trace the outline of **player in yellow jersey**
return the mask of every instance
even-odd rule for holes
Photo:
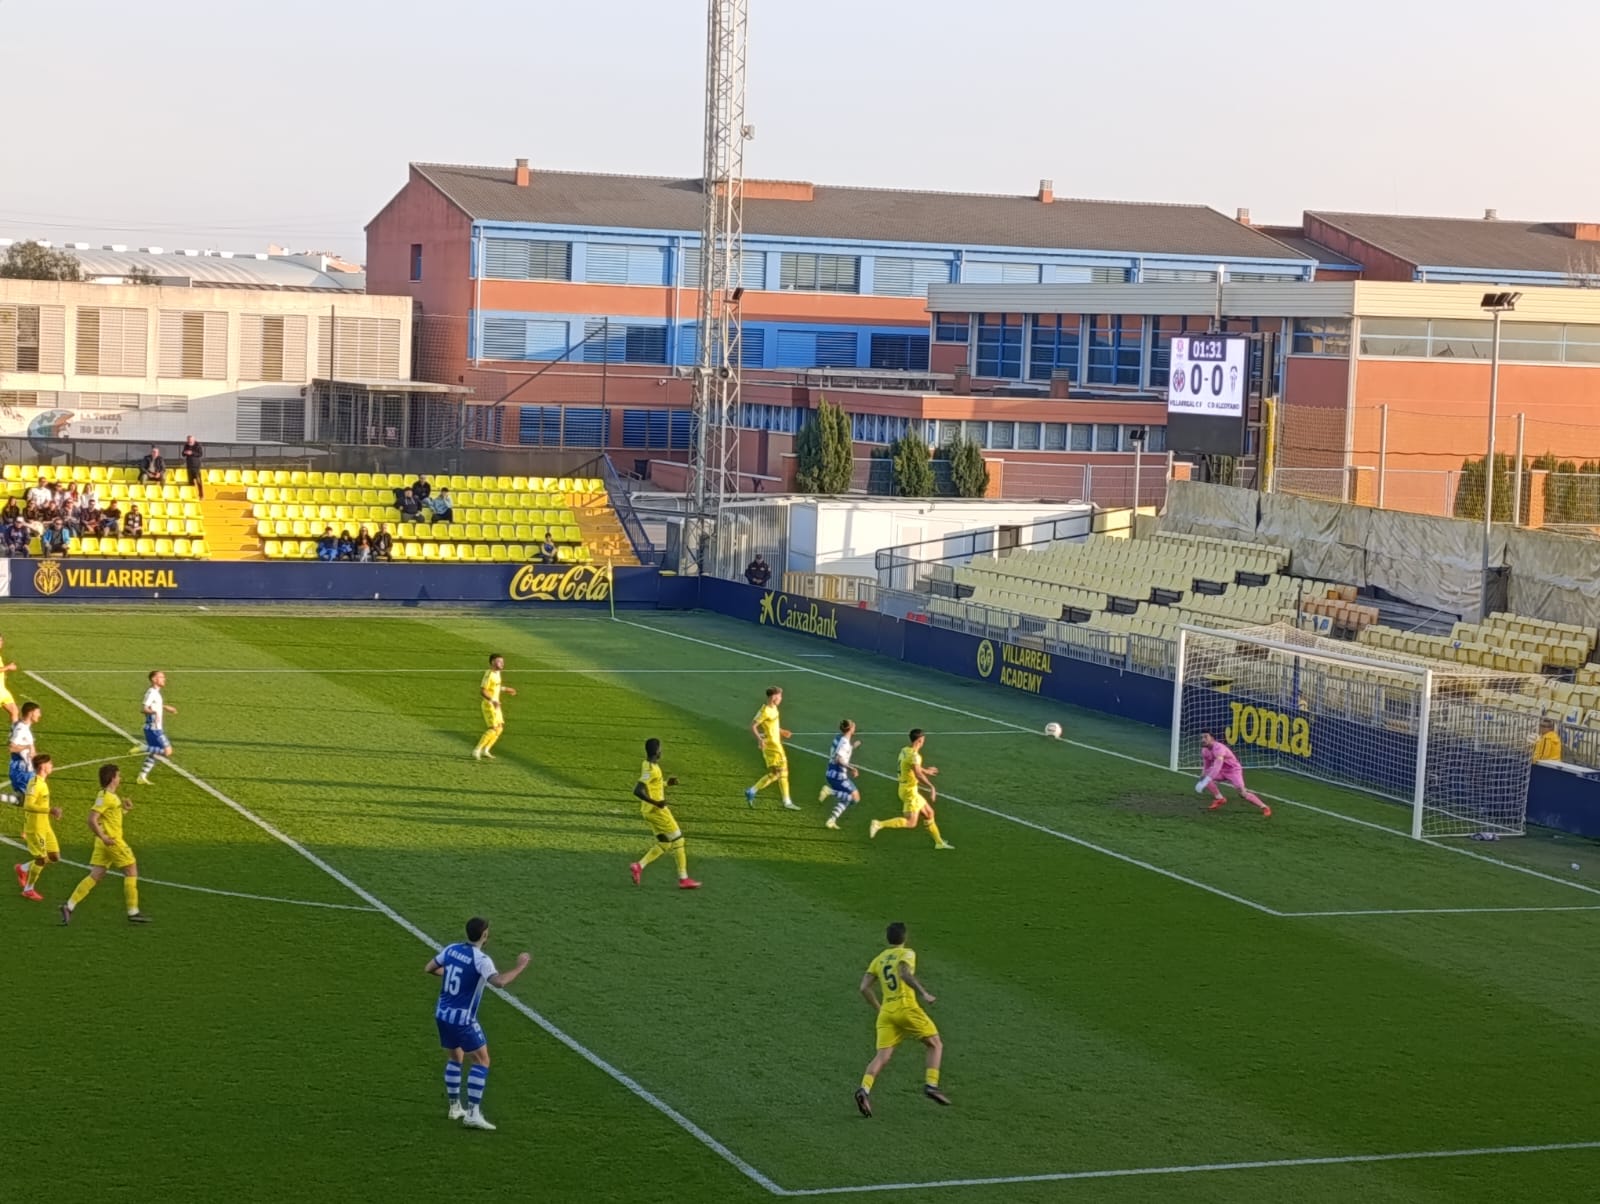
[[[952,1103],[939,1087],[942,1046],[941,1036],[920,1002],[933,1003],[935,998],[916,977],[916,953],[905,945],[907,929],[903,922],[889,924],[886,935],[889,946],[870,963],[858,989],[876,1014],[876,1051],[854,1095],[857,1106],[863,1117],[872,1117],[871,1091],[876,1079],[890,1060],[897,1045],[908,1036],[922,1042],[927,1050],[924,1095],[943,1106]]]
[[[493,653],[489,658],[489,668],[484,675],[480,684],[481,707],[486,730],[475,747],[472,754],[475,759],[494,758],[491,750],[504,731],[504,717],[501,702],[501,695],[516,696],[516,689],[503,685],[504,656]]]
[[[62,926],[69,925],[75,908],[85,899],[109,869],[124,874],[124,892],[128,922],[142,925],[151,921],[139,910],[138,891],[138,868],[133,852],[123,838],[123,815],[132,809],[132,801],[118,796],[121,783],[120,771],[115,764],[105,764],[99,770],[100,791],[88,815],[88,825],[95,838],[89,873],[79,883],[66,903],[60,909]]]
[[[640,885],[643,869],[665,853],[670,852],[675,858],[679,889],[698,889],[701,884],[688,876],[684,837],[666,801],[664,788],[677,785],[676,777],[664,777],[660,766],[661,740],[651,737],[644,744],[645,756],[639,778],[634,787],[634,796],[640,800],[640,815],[654,835],[655,842],[639,860],[628,866],[634,885]]]
[[[909,731],[909,744],[901,750],[898,765],[898,794],[902,807],[902,816],[883,821],[873,820],[869,826],[869,839],[885,829],[915,828],[920,818],[926,816],[928,830],[938,850],[948,850],[954,847],[944,841],[937,824],[932,803],[938,798],[932,779],[939,772],[937,767],[923,765],[921,751],[926,737],[921,728]],[[928,797],[924,798],[921,792],[923,786],[927,787]]]
[[[0,707],[6,711],[13,725],[19,721],[19,709],[6,681],[7,674],[17,671],[17,665],[13,662],[6,662],[3,655],[0,655]],[[0,637],[0,648],[3,648],[3,637]]]
[[[59,845],[50,820],[62,817],[60,809],[52,806],[47,780],[52,770],[52,759],[48,754],[40,753],[33,758],[34,777],[30,781],[23,805],[25,814],[23,839],[31,859],[15,866],[23,897],[35,901],[43,901],[36,889],[38,880],[47,864],[59,860]]]
[[[782,742],[793,734],[781,728],[779,711],[783,698],[782,688],[774,686],[766,689],[766,701],[753,718],[751,729],[762,752],[766,768],[765,775],[745,791],[746,802],[753,808],[759,791],[775,783],[781,785],[783,805],[786,809],[799,810],[798,806],[791,800],[786,755]]]

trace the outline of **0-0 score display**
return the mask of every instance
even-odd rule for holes
[[[1196,416],[1242,418],[1248,384],[1248,341],[1242,338],[1177,336],[1171,340],[1171,369],[1168,394],[1168,412]]]

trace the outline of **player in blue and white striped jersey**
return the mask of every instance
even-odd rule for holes
[[[860,795],[853,779],[859,778],[859,769],[850,763],[853,755],[860,742],[853,739],[857,727],[851,719],[843,719],[839,726],[839,734],[832,743],[826,773],[826,784],[819,793],[819,801],[826,802],[830,795],[835,799],[835,807],[824,825],[830,829],[837,829],[839,820],[849,806],[860,801]]]
[[[427,963],[424,971],[443,978],[436,1010],[436,1023],[441,1044],[448,1054],[445,1076],[450,1120],[462,1120],[465,1126],[492,1131],[496,1128],[482,1116],[481,1107],[490,1061],[486,1038],[477,1020],[477,1012],[485,986],[505,987],[515,980],[529,964],[530,954],[521,952],[513,969],[500,973],[483,949],[489,935],[488,921],[475,916],[466,923],[467,941],[449,945]],[[474,1062],[468,1073],[467,1102],[464,1107],[460,1098],[463,1061],[470,1054]]]

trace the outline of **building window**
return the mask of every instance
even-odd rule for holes
[[[1045,423],[1043,429],[1043,435],[1042,450],[1053,451],[1067,450],[1068,425],[1063,423]]]
[[[400,349],[401,322],[397,319],[338,317],[336,329],[329,315],[319,317],[318,335],[319,349],[318,369],[321,377],[398,379],[402,376]]]
[[[1139,387],[1142,350],[1143,321],[1140,317],[1113,315],[1095,315],[1089,322],[1088,383],[1092,384]]]
[[[1517,322],[1504,322],[1502,328],[1501,355],[1502,360],[1542,362],[1561,361],[1565,329],[1561,324]]]
[[[240,320],[240,379],[250,381],[304,382],[307,378],[306,363],[307,322],[305,315],[265,315],[243,314]]]
[[[729,281],[734,286],[742,286],[749,290],[760,290],[765,288],[765,272],[766,254],[760,251],[744,250],[738,262],[732,266],[737,279]],[[682,287],[693,288],[698,286],[702,267],[701,251],[697,245],[683,248],[681,257],[682,261],[678,284]]]
[[[1147,366],[1147,388],[1164,391],[1168,388],[1167,376],[1170,369],[1171,355],[1171,340],[1176,335],[1191,331],[1203,332],[1209,329],[1210,321],[1196,316],[1154,318],[1155,328],[1152,332],[1150,361]]]
[[[82,375],[97,375],[142,377],[147,375],[147,340],[148,310],[104,307],[78,307],[77,312],[77,336],[75,350],[75,370]]]
[[[1204,270],[1184,269],[1156,269],[1146,268],[1141,274],[1141,283],[1215,283],[1217,275],[1215,269]]]
[[[1373,318],[1362,320],[1359,354],[1372,357],[1426,358],[1428,354],[1428,323],[1426,319]]]
[[[1350,351],[1350,319],[1295,319],[1293,324],[1291,354],[1347,357]]]
[[[944,344],[968,344],[970,336],[970,317],[966,314],[941,313],[936,315],[934,338],[936,342]]]
[[[1040,424],[1023,422],[1016,424],[1016,440],[1015,445],[1018,450],[1038,450],[1040,446]]]
[[[58,306],[0,305],[0,371],[59,373],[64,370],[64,309]]]
[[[1600,363],[1600,326],[1572,324],[1565,327],[1564,352],[1564,361],[1570,363],[1584,363],[1589,364]]]
[[[1131,269],[1124,267],[1097,267],[1092,269],[1090,282],[1098,284],[1111,283],[1125,283],[1129,281]]]
[[[979,316],[977,331],[977,354],[976,375],[985,378],[1021,380],[1022,371],[1023,318],[1018,315],[1002,315],[987,314]]]
[[[1036,284],[1040,282],[1041,267],[1038,263],[995,262],[974,261],[969,259],[962,264],[962,283],[1011,284]]]
[[[583,345],[583,361],[589,363],[621,363],[666,364],[666,326],[638,325],[607,322],[603,320],[590,320],[585,323],[585,341]]]
[[[1094,425],[1075,423],[1070,426],[1069,443],[1069,450],[1076,452],[1088,452],[1094,450]]]
[[[1167,446],[1166,437],[1168,429],[1164,426],[1148,426],[1147,431],[1147,438],[1145,450],[1151,453],[1165,453]]]
[[[1029,380],[1048,381],[1063,373],[1072,385],[1079,382],[1081,319],[1075,315],[1036,315],[1034,319],[1030,352]]]
[[[1095,452],[1115,452],[1121,450],[1120,441],[1121,426],[1115,424],[1098,424],[1095,429]]]
[[[1430,325],[1430,356],[1441,358],[1489,361],[1492,353],[1492,322],[1485,320],[1434,320]]]
[[[410,244],[410,274],[409,278],[413,283],[423,280],[423,244]]]
[[[160,352],[159,375],[166,378],[187,379],[223,379],[227,372],[227,344],[228,314],[217,311],[160,311]]]
[[[927,371],[929,362],[929,340],[927,334],[875,334],[870,335],[870,352],[869,367],[876,369],[922,372]]]
[[[489,278],[519,280],[571,280],[571,243],[556,240],[485,239],[484,275]]]
[[[935,284],[946,284],[950,282],[950,262],[943,260],[879,256],[874,259],[873,293],[877,295],[894,296],[926,297],[928,287]]]
[[[782,253],[780,265],[780,288],[784,290],[847,293],[859,293],[859,258],[852,256],[818,253]]]
[[[1002,450],[1011,450],[1016,444],[1016,424],[1008,421],[994,421],[989,424],[989,439],[988,446],[993,449]]]
[[[645,245],[591,243],[586,249],[586,279],[592,283],[649,285],[660,286],[666,283],[667,251],[665,247]]]

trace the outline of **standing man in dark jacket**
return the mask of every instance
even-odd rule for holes
[[[198,496],[203,499],[202,461],[203,457],[203,447],[192,434],[187,437],[182,447],[183,462],[186,468],[189,483],[195,486]]]
[[[771,569],[760,553],[757,553],[745,570],[745,576],[748,583],[753,586],[763,589],[771,579]]]

